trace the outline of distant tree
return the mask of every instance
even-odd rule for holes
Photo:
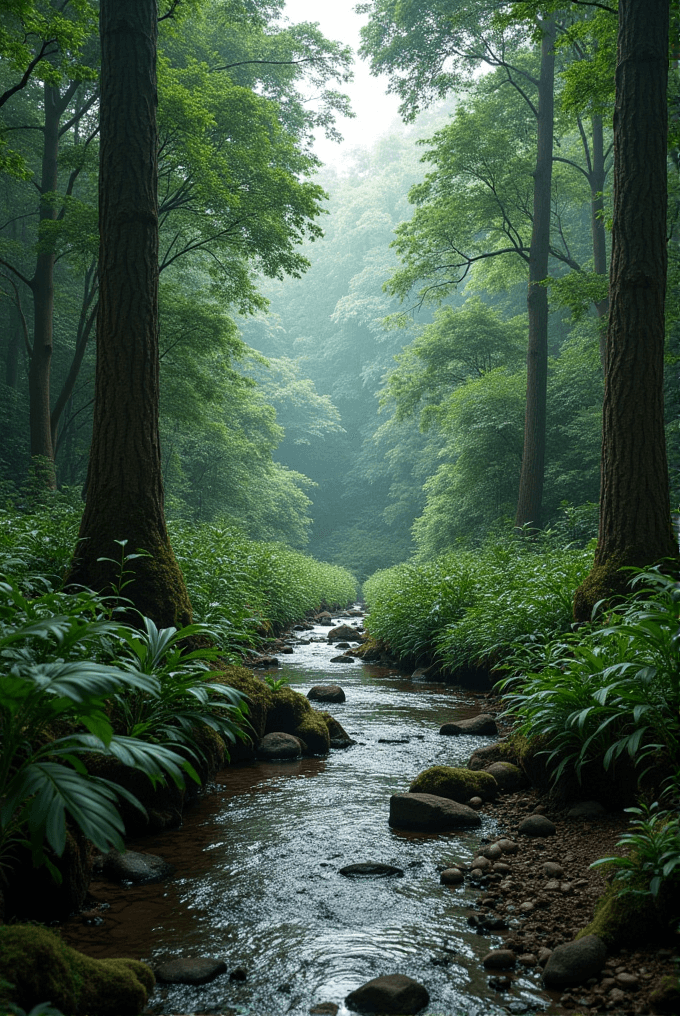
[[[94,421],[85,506],[77,548],[68,581],[108,591],[118,576],[114,562],[121,556],[120,540],[127,540],[128,552],[144,552],[128,565],[134,572],[134,581],[126,590],[136,608],[162,626],[183,626],[191,621],[191,607],[182,575],[171,548],[165,522],[159,431],[158,257],[158,160],[156,68],[157,0],[102,0],[100,14],[102,57],[101,78],[99,208],[100,252],[99,259],[100,299],[97,323],[97,358]]]
[[[667,98],[670,0],[620,0],[614,140],[614,213],[603,422],[601,508],[598,542],[593,570],[576,592],[574,610],[576,619],[589,620],[595,603],[623,590],[629,577],[622,567],[643,567],[665,558],[678,558],[678,547],[671,524],[663,406],[663,374],[667,256]]]

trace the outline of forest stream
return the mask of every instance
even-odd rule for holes
[[[250,1016],[301,1015],[323,1002],[339,1004],[339,1016],[349,1016],[342,1000],[357,987],[375,976],[401,972],[425,984],[431,999],[422,1016],[488,1016],[543,1009],[547,1000],[530,973],[514,981],[512,994],[498,995],[489,986],[481,958],[501,941],[500,936],[477,936],[467,923],[475,889],[440,885],[439,872],[456,861],[469,862],[481,841],[496,836],[496,821],[483,815],[481,829],[443,834],[406,833],[388,826],[389,796],[404,791],[419,772],[437,763],[465,767],[472,751],[491,740],[487,737],[440,737],[440,724],[481,711],[472,696],[459,688],[414,682],[405,674],[359,662],[338,664],[328,662],[338,651],[324,639],[329,628],[299,633],[300,643],[274,674],[305,694],[313,684],[337,682],[344,688],[347,702],[327,707],[357,743],[328,755],[289,762],[251,762],[220,770],[210,790],[186,815],[182,828],[130,841],[129,848],[161,855],[174,866],[174,874],[162,884],[122,887],[98,880],[90,885],[93,897],[107,905],[92,924],[77,915],[61,928],[68,943],[95,957],[131,956],[154,965],[178,956],[212,956],[225,959],[228,971],[202,987],[157,984],[145,1012],[157,1014],[237,1012]],[[403,868],[403,877],[350,879],[338,873],[343,866],[369,860]],[[229,977],[238,967],[245,972],[245,981]]]

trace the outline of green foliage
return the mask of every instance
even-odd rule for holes
[[[516,720],[518,732],[530,738],[541,736],[547,738],[548,763],[556,781],[567,770],[580,776],[586,764],[593,763],[607,771],[625,754],[640,773],[660,751],[672,767],[680,756],[680,738],[677,722],[680,700],[680,585],[657,569],[636,575],[634,594],[608,616],[606,626],[560,638],[527,640],[518,650],[513,662],[515,674],[502,682],[506,703],[506,715]]]
[[[451,671],[498,663],[520,637],[532,633],[552,634],[570,629],[572,592],[590,565],[591,552],[550,546],[554,538],[548,537],[544,546],[514,537],[492,539],[475,551],[460,548],[421,564],[410,563],[377,573],[364,583],[364,594],[369,610],[366,626],[372,637],[384,641],[401,658],[435,657]]]
[[[671,880],[677,882],[680,874],[680,819],[676,812],[662,809],[657,801],[649,805],[626,809],[628,813],[637,816],[631,823],[630,828],[617,842],[617,846],[628,850],[625,855],[598,859],[591,867],[606,865],[608,871],[613,873],[613,881],[619,890],[619,896],[628,893],[658,897],[662,889],[668,889],[667,883]],[[642,881],[645,888],[639,888]]]

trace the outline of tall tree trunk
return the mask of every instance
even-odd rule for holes
[[[101,0],[100,29],[102,47],[99,206],[100,250],[99,254],[100,300],[97,321],[97,360],[94,416],[86,501],[77,550],[69,580],[106,592],[117,578],[117,568],[101,558],[121,559],[120,540],[127,540],[128,552],[144,551],[148,554],[128,563],[135,579],[125,590],[136,608],[162,626],[188,624],[192,610],[181,573],[170,547],[165,523],[159,434],[158,263],[156,64],[157,0]]]
[[[607,273],[606,233],[604,219],[604,188],[606,175],[605,168],[603,123],[601,115],[595,115],[591,118],[592,140],[592,167],[589,176],[591,195],[591,226],[594,268],[595,273],[604,277]],[[605,371],[606,341],[606,322],[609,312],[609,295],[595,305],[598,317],[602,323],[600,329],[600,357],[603,369]]]
[[[646,567],[666,557],[678,557],[678,546],[672,530],[664,424],[663,393],[664,313],[667,261],[666,230],[667,194],[667,103],[669,0],[620,0],[614,131],[614,214],[603,422],[601,503],[598,543],[593,570],[576,592],[574,610],[576,619],[589,620],[594,604],[624,590],[629,576],[619,570],[626,566]]]
[[[54,275],[54,256],[52,252],[42,251],[37,254],[35,271],[31,283],[34,307],[34,337],[28,377],[29,399],[30,451],[37,472],[48,487],[56,487],[50,418],[50,375],[53,345]],[[57,211],[53,200],[45,200],[44,196],[54,194],[57,188],[58,172],[59,126],[63,110],[59,89],[47,84],[44,88],[43,154],[40,190],[41,196],[39,222],[56,219]]]
[[[541,24],[543,35],[542,39],[537,118],[537,157],[534,175],[533,216],[529,269],[528,304],[529,328],[527,360],[527,387],[523,452],[515,527],[520,528],[528,524],[535,528],[540,526],[545,462],[548,342],[548,288],[539,284],[547,278],[550,238],[552,167],[553,161],[555,49],[556,26],[554,20],[546,19]]]

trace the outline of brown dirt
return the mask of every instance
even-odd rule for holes
[[[518,918],[520,904],[532,902],[535,907],[515,926],[503,932],[505,941],[517,954],[538,954],[541,948],[551,949],[574,938],[592,919],[594,907],[607,885],[602,870],[589,868],[596,859],[622,853],[616,844],[628,824],[629,816],[622,812],[607,812],[593,819],[569,819],[564,811],[555,811],[533,790],[503,796],[496,804],[485,804],[483,812],[498,818],[500,833],[518,842],[519,854],[501,858],[511,866],[510,875],[494,876],[480,892],[478,902],[471,914],[503,917],[513,923]],[[601,978],[561,994],[551,993],[553,1004],[545,1013],[604,1013],[646,1016],[655,1012],[649,996],[663,978],[677,973],[680,960],[680,935],[676,933],[652,945],[641,941],[637,948],[610,954]],[[516,835],[520,821],[538,807],[557,827],[556,835],[539,839]],[[563,867],[565,875],[559,878],[560,886],[569,885],[565,892],[550,882],[541,867],[546,861],[555,861]],[[635,990],[624,990],[614,979],[622,973],[634,975],[639,983]],[[533,974],[539,984],[540,967],[534,965]]]

